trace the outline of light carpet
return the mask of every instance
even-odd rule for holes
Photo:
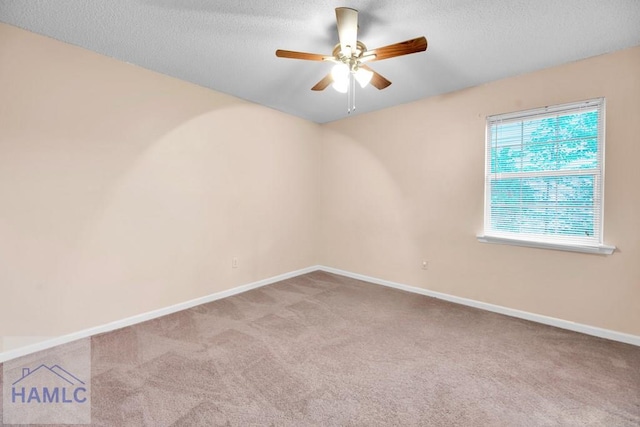
[[[640,426],[640,348],[551,327],[323,272],[315,272],[92,338],[92,423],[97,426],[572,426]]]

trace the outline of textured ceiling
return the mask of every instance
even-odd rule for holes
[[[337,41],[334,7],[348,6],[359,10],[359,38],[370,49],[424,35],[429,40],[429,49],[425,52],[373,63],[370,66],[394,83],[381,92],[372,87],[357,90],[357,114],[375,110],[633,46],[640,45],[640,0],[444,0],[368,1],[218,0],[0,0],[0,21],[10,24],[134,64],[321,123],[347,117],[347,97],[330,88],[320,93],[309,89],[331,69],[330,63],[275,58],[277,48],[329,54]]]

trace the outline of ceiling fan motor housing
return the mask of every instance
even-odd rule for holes
[[[341,46],[339,43],[334,47],[332,54],[336,61],[346,64],[349,68],[351,72],[355,72],[358,70],[360,63],[363,58],[363,54],[368,51],[366,47],[361,41],[357,41],[355,52],[351,56],[347,56],[342,53]]]

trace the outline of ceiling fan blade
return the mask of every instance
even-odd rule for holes
[[[361,64],[360,67],[367,70],[372,72],[373,75],[370,81],[370,84],[380,90],[384,89],[393,83],[387,79],[369,67],[365,65]]]
[[[311,90],[316,91],[321,91],[325,89],[333,82],[333,77],[332,79],[331,73],[329,73],[314,86],[313,86]]]
[[[332,59],[334,57],[329,57],[325,55],[310,53],[293,51],[277,49],[276,52],[277,57],[285,58],[306,60],[321,61]]]
[[[425,51],[427,48],[427,41],[424,36],[375,49],[366,52],[365,55],[375,54],[375,58],[371,61],[377,61],[414,53]]]
[[[336,10],[336,14],[337,26],[341,49],[342,54],[349,57],[356,52],[357,42],[358,18],[358,13],[355,9],[344,7],[338,7]]]

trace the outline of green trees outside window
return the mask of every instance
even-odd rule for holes
[[[487,124],[487,149],[485,234],[545,241],[567,241],[575,243],[601,243],[603,132],[602,114],[603,99],[574,104],[552,107],[519,113],[489,117]]]

